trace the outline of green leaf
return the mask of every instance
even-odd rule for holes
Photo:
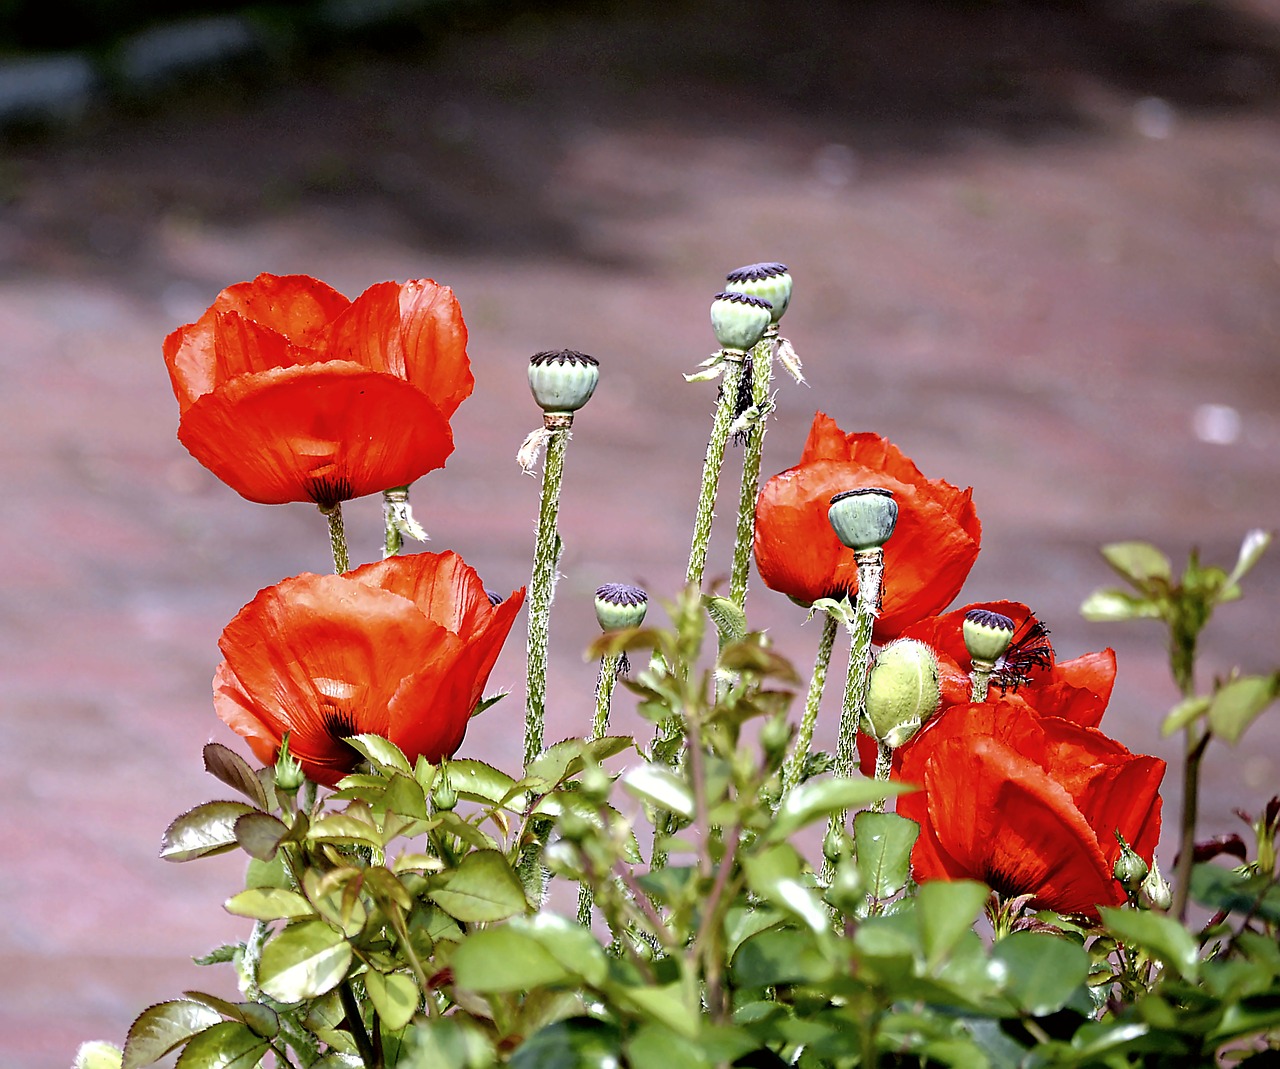
[[[255,1002],[245,1002],[235,1003],[208,993],[196,991],[183,992],[186,998],[206,1005],[226,1018],[246,1024],[258,1035],[264,1038],[274,1038],[279,1032],[279,1015],[267,1005]]]
[[[272,887],[248,888],[225,902],[224,907],[229,913],[264,921],[279,920],[290,920],[313,916],[315,911],[310,902],[302,895],[284,888]]]
[[[991,952],[992,960],[1001,964],[1006,971],[1004,993],[1018,1009],[1033,1016],[1044,1016],[1060,1010],[1078,987],[1086,981],[1089,969],[1089,956],[1081,946],[1061,936],[1034,932],[1017,932],[996,942]]]
[[[700,1012],[686,1004],[682,983],[677,981],[663,986],[630,986],[614,983],[604,984],[604,993],[624,1009],[629,1009],[664,1025],[681,1036],[692,1039],[698,1034],[701,1019]]]
[[[1105,589],[1096,591],[1088,596],[1081,606],[1080,613],[1088,620],[1098,622],[1110,622],[1144,618],[1160,618],[1161,614],[1159,606],[1153,601],[1117,589]]]
[[[510,690],[503,690],[491,696],[483,698],[478,702],[470,714],[472,718],[476,718],[510,694]]]
[[[264,947],[259,967],[259,981],[263,992],[280,1002],[294,1003],[321,995],[335,987],[346,975],[352,961],[352,950],[345,936],[323,921],[311,920],[289,925]]]
[[[243,794],[259,808],[265,810],[269,808],[266,793],[256,771],[238,754],[222,744],[211,742],[202,748],[205,770],[222,782]]]
[[[1215,910],[1224,910],[1239,914],[1255,914],[1258,918],[1274,924],[1280,924],[1280,885],[1265,874],[1243,873],[1211,863],[1194,865],[1190,885],[1190,895],[1198,903]],[[1247,931],[1240,938],[1247,936]]]
[[[450,761],[445,767],[450,785],[460,797],[472,801],[497,805],[508,801],[515,781],[511,776],[484,762],[468,759]]]
[[[1204,715],[1209,708],[1210,700],[1207,696],[1191,696],[1180,701],[1166,716],[1161,726],[1161,737],[1167,737],[1184,728]]]
[[[416,1026],[413,1045],[414,1056],[409,1064],[419,1069],[490,1069],[498,1064],[492,1042],[475,1021],[460,1015],[427,1020]]]
[[[379,803],[389,812],[416,820],[424,821],[428,819],[426,800],[423,788],[414,777],[401,774],[394,774],[389,777],[387,789]]]
[[[269,861],[273,859],[281,842],[290,836],[290,828],[276,817],[262,812],[251,812],[245,814],[236,820],[233,829],[237,842],[250,856],[261,861]]]
[[[686,819],[692,819],[695,811],[695,804],[691,788],[686,781],[667,769],[647,762],[634,766],[621,777],[621,783],[626,790],[643,802],[654,807],[667,810]]]
[[[780,842],[788,838],[796,831],[817,819],[866,805],[881,798],[895,797],[914,789],[908,785],[894,782],[884,782],[862,777],[811,779],[788,793],[779,807],[776,817],[764,835],[767,842]]]
[[[904,886],[908,880],[911,852],[920,830],[915,822],[896,815],[864,811],[854,817],[855,863],[863,884],[869,895],[879,899],[889,898]]]
[[[237,845],[234,829],[235,822],[246,813],[261,812],[249,804],[230,801],[213,801],[198,806],[180,815],[168,827],[163,835],[160,857],[174,863],[228,851]]]
[[[1243,540],[1236,564],[1226,581],[1226,589],[1233,589],[1244,576],[1249,572],[1269,546],[1273,538],[1273,533],[1262,529],[1254,529],[1247,532]]]
[[[530,763],[526,771],[526,781],[531,781],[542,790],[557,786],[566,779],[580,773],[588,762],[598,764],[608,758],[635,746],[633,738],[619,736],[607,736],[596,740],[572,738],[555,743]]]
[[[132,1024],[127,1035],[123,1055],[123,1069],[135,1069],[152,1064],[177,1047],[187,1042],[193,1036],[222,1021],[221,1015],[205,1005],[189,1000],[174,1000],[154,1005],[144,1010]]]
[[[411,776],[413,770],[403,752],[394,744],[382,737],[374,734],[360,734],[345,739],[349,744],[371,762],[373,766],[388,772],[397,771]]]
[[[236,1021],[224,1021],[205,1030],[190,1040],[184,1048],[176,1063],[175,1069],[254,1069],[269,1047],[268,1041],[257,1035],[245,1025]]]
[[[307,832],[307,839],[314,842],[324,842],[336,844],[351,844],[375,849],[382,848],[381,835],[369,819],[362,819],[349,811],[327,815],[313,822]]]
[[[371,969],[364,974],[364,985],[370,999],[387,1029],[397,1031],[407,1025],[418,1008],[420,995],[417,983],[412,977],[404,973],[381,974]]]
[[[1103,922],[1113,936],[1129,945],[1142,949],[1151,956],[1162,961],[1186,980],[1195,980],[1199,969],[1198,949],[1194,938],[1182,924],[1167,916],[1152,912],[1141,912],[1123,908],[1099,907]]]
[[[498,926],[469,933],[455,951],[451,963],[456,983],[461,987],[482,993],[527,991],[538,987],[566,982],[573,974],[532,935],[509,926]]]
[[[618,1069],[621,1037],[618,1027],[589,1017],[571,1017],[556,1022],[536,1032],[522,1043],[513,1054],[508,1064],[514,1069]]]
[[[1138,541],[1105,544],[1101,550],[1102,556],[1117,573],[1140,589],[1149,592],[1148,583],[1153,580],[1169,581],[1172,574],[1171,565],[1167,556],[1153,545]]]
[[[1236,745],[1247,728],[1275,699],[1280,692],[1280,672],[1269,676],[1245,676],[1230,680],[1213,695],[1209,703],[1208,718],[1212,732],[1231,745]]]
[[[690,1044],[689,1040],[651,1022],[645,1022],[626,1043],[627,1065],[634,1069],[713,1069],[714,1064],[701,1049]]]
[[[81,1044],[77,1051],[72,1069],[121,1069],[122,1059],[122,1051],[117,1047],[104,1041],[89,1041]]]
[[[742,639],[747,633],[747,614],[731,599],[715,595],[703,594],[702,603],[719,634],[721,645]]]
[[[916,911],[922,946],[926,957],[926,968],[932,973],[949,956],[959,939],[971,930],[975,920],[983,908],[989,895],[989,889],[980,882],[959,881],[932,881],[921,885],[916,895]]]
[[[501,853],[483,849],[466,855],[456,869],[432,878],[432,887],[427,896],[456,920],[466,923],[501,920],[526,912],[528,905],[521,883]]]
[[[815,890],[802,881],[803,862],[796,850],[789,843],[781,843],[762,852],[746,855],[743,862],[749,888],[766,901],[800,920],[816,933],[823,935],[830,931],[830,915]]]
[[[556,914],[541,912],[529,916],[514,918],[508,927],[533,938],[561,965],[589,984],[598,986],[607,978],[609,967],[604,949],[589,929]]]

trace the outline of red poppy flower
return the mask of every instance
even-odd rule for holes
[[[494,606],[477,573],[455,553],[400,555],[338,575],[302,574],[261,591],[225,628],[219,644],[225,658],[214,676],[214,704],[219,717],[246,740],[260,761],[274,763],[284,732],[290,733],[290,750],[312,780],[331,786],[355,767],[360,755],[343,739],[354,734],[373,733],[391,740],[413,761],[419,754],[434,762],[455,752],[524,598],[523,589]]]
[[[954,706],[931,722],[905,750],[899,778],[923,789],[898,800],[897,811],[922,827],[912,856],[915,879],[977,879],[1006,896],[1033,894],[1036,906],[1096,918],[1098,905],[1122,905],[1126,895],[1111,871],[1120,851],[1116,831],[1150,864],[1160,831],[1160,784],[1166,764],[1157,758],[1133,754],[1101,732],[1003,698],[991,703]]]
[[[201,318],[166,337],[163,351],[180,409],[179,439],[201,463],[245,498],[264,504],[311,500],[322,506],[407,484],[444,464],[453,447],[449,418],[474,387],[466,352],[466,329],[453,291],[428,280],[374,285],[353,302],[312,277],[264,275],[224,290]]]
[[[876,487],[892,490],[899,509],[896,530],[884,547],[884,580],[881,612],[874,629],[875,642],[885,642],[900,635],[906,626],[944,609],[957,595],[977,557],[981,527],[971,502],[971,490],[960,490],[943,481],[926,479],[907,456],[885,439],[872,434],[844,434],[830,417],[817,413],[798,465],[768,480],[758,497],[754,546],[757,569],[766,585],[806,605],[825,597],[838,598],[857,591],[857,571],[853,553],[836,536],[827,518],[830,497],[845,490]]]

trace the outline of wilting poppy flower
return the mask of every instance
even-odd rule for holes
[[[343,739],[354,734],[377,733],[399,746],[412,761],[420,754],[433,762],[455,753],[523,599],[522,589],[495,606],[475,571],[454,553],[399,555],[338,575],[302,574],[261,591],[227,626],[218,642],[225,658],[214,676],[214,704],[219,717],[246,740],[261,762],[274,762],[285,731],[289,732],[290,750],[312,780],[331,786],[355,767],[360,755]]]
[[[831,496],[852,489],[881,487],[892,491],[899,510],[896,529],[884,547],[883,599],[873,638],[880,643],[898,637],[906,626],[942,610],[955,598],[973,565],[979,549],[980,525],[971,501],[971,490],[960,490],[943,481],[926,479],[911,460],[890,442],[873,434],[844,434],[830,417],[817,413],[798,465],[768,480],[758,497],[754,546],[757,569],[766,585],[806,605],[824,597],[839,598],[857,591],[857,570],[853,551],[840,543],[827,518]]]
[[[309,500],[327,508],[345,500],[407,484],[444,464],[453,447],[449,418],[474,387],[466,352],[466,329],[453,291],[430,280],[379,283],[352,301],[312,277],[264,275],[224,290],[201,318],[165,338],[164,355],[180,410],[179,439],[197,460],[244,497],[264,504]]]
[[[1133,754],[1100,731],[1042,713],[1006,698],[989,703],[954,706],[934,719],[905,749],[898,778],[923,788],[898,800],[897,813],[916,821],[922,829],[911,858],[915,879],[975,879],[986,883],[1005,897],[1031,893],[1037,906],[1096,918],[1098,906],[1123,904],[1126,895],[1111,871],[1121,849],[1114,834],[1118,831],[1149,865],[1160,834],[1160,784],[1166,764],[1160,759]]]

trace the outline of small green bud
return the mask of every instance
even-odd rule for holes
[[[828,514],[829,521],[837,536],[844,545],[855,550],[866,550],[882,546],[893,535],[898,515],[898,507],[891,490],[880,488],[861,488],[838,493],[830,499]]]
[[[285,732],[278,752],[274,770],[275,784],[277,790],[289,793],[295,792],[302,786],[306,778],[301,763],[292,756],[289,747],[289,733]]]
[[[919,731],[925,721],[937,711],[941,701],[939,666],[936,655],[930,647],[915,639],[900,639],[885,646],[877,656],[869,675],[866,699],[867,718],[877,739],[892,748],[903,745]]]
[[[773,716],[765,721],[761,729],[759,739],[762,750],[771,765],[782,759],[789,748],[792,736],[792,727],[785,715]]]
[[[792,292],[792,278],[785,264],[773,262],[747,265],[727,274],[725,290],[764,299],[772,306],[771,319],[776,324],[787,310]]]
[[[1164,911],[1168,910],[1172,903],[1172,892],[1170,886],[1160,872],[1157,861],[1153,858],[1150,870],[1142,881],[1140,888],[1140,894],[1144,903],[1148,908]]]
[[[847,915],[855,915],[866,908],[866,896],[857,867],[851,856],[847,857],[836,866],[831,883],[826,893],[826,900],[839,911]]]
[[[1121,852],[1113,867],[1113,877],[1121,883],[1127,893],[1132,895],[1137,892],[1149,874],[1149,868],[1146,862],[1131,848],[1117,829],[1116,837],[1121,846]]]
[[[853,838],[848,833],[839,823],[833,822],[829,826],[823,840],[822,848],[823,856],[826,860],[834,864],[853,856],[855,846]]]
[[[772,320],[772,308],[768,301],[742,293],[722,292],[713,297],[710,312],[711,322],[719,344],[723,349],[744,352],[750,349],[759,341]]]
[[[431,792],[431,798],[433,810],[446,812],[451,811],[456,807],[458,796],[449,779],[443,767],[437,776]]]
[[[1005,653],[1012,639],[1015,629],[1014,623],[1008,616],[984,609],[971,609],[965,615],[962,626],[962,632],[966,648],[975,663],[982,662],[988,665],[994,665],[998,658]]]
[[[640,626],[646,616],[648,595],[642,588],[625,584],[607,583],[596,589],[594,605],[596,616],[602,630],[609,631]]]
[[[569,414],[581,408],[592,396],[599,379],[599,365],[596,359],[579,352],[566,350],[540,352],[531,357],[528,372],[529,384],[536,403],[548,414]]]
[[[583,799],[597,805],[607,802],[610,795],[613,782],[613,778],[597,763],[589,763],[584,768],[579,779],[579,792]]]

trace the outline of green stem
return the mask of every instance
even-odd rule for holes
[[[726,357],[719,397],[708,443],[695,519],[694,530],[685,582],[700,589],[704,575],[716,500],[726,444],[728,440],[739,379],[742,372],[742,358]]]
[[[1187,726],[1185,734],[1186,746],[1183,771],[1183,790],[1178,860],[1174,876],[1171,914],[1185,924],[1192,869],[1194,863],[1195,829],[1198,806],[1198,795],[1200,766],[1211,735],[1207,730],[1197,736],[1197,730],[1194,723]]]
[[[820,703],[824,692],[827,672],[838,626],[837,618],[825,612],[822,632],[798,733],[793,747],[784,764],[782,777],[784,794],[799,785],[810,753]]]
[[[607,734],[612,695],[615,688],[622,656],[618,655],[602,657],[599,672],[596,690],[596,708],[592,726],[592,739],[601,739]]]
[[[890,780],[893,749],[883,741],[877,740],[877,756],[875,768],[875,781],[885,783]],[[874,812],[883,813],[885,809],[886,798],[879,798],[872,803],[870,808]]]
[[[550,609],[554,593],[558,552],[557,516],[565,452],[569,435],[568,429],[553,429],[547,444],[543,471],[542,490],[529,599],[528,622],[528,642],[524,762],[526,767],[542,752],[545,715],[547,662]]]
[[[338,985],[340,1001],[343,1008],[347,1027],[354,1041],[361,1059],[367,1069],[383,1069],[381,1060],[377,1055],[364,1024],[358,1004],[348,980],[344,978]]]
[[[970,679],[971,683],[970,702],[975,703],[981,703],[986,701],[989,690],[989,682],[994,666],[989,662],[974,660],[971,665]]]
[[[750,428],[744,450],[743,467],[730,587],[730,599],[740,608],[744,607],[754,538],[755,513],[767,420],[763,410],[768,401],[771,378],[773,348],[776,338],[776,327],[752,349],[752,403],[761,413],[759,420]]]
[[[338,575],[349,571],[349,559],[343,519],[341,502],[337,502],[330,508],[320,507],[320,511],[328,520],[330,539],[335,571]]]

